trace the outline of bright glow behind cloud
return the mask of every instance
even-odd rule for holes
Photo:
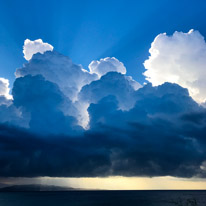
[[[24,57],[26,60],[30,60],[34,54],[39,53],[43,54],[46,51],[51,51],[53,50],[53,46],[47,43],[45,43],[41,40],[43,39],[39,39],[32,41],[28,39],[27,38],[24,42],[23,50],[24,56]]]
[[[12,97],[9,93],[10,90],[9,85],[9,80],[4,78],[0,78],[0,96],[4,96],[8,99],[11,99]]]
[[[190,94],[196,101],[200,102],[204,102],[206,99],[206,84],[205,80],[206,72],[206,44],[204,38],[198,31],[191,30],[187,33],[179,32],[176,31],[172,36],[168,36],[166,33],[160,34],[155,38],[153,42],[149,51],[151,56],[143,63],[147,71],[144,74],[147,80],[155,86],[168,82],[176,83],[184,87],[188,88]]]

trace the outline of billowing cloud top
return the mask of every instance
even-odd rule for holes
[[[201,101],[205,99],[204,67],[205,41],[198,31],[191,31],[187,33],[175,32],[171,37],[161,33],[154,41],[150,50],[151,56],[145,62],[146,70],[145,74],[150,83],[142,86],[126,74],[126,70],[123,64],[115,58],[107,58],[92,62],[89,66],[90,71],[86,71],[79,65],[74,64],[69,58],[55,51],[47,51],[34,54],[28,63],[16,70],[16,78],[12,90],[13,99],[9,100],[5,97],[9,95],[8,80],[0,79],[0,132],[0,163],[1,167],[0,176],[13,176],[30,177],[39,176],[86,177],[120,175],[127,176],[149,176],[206,177],[205,163],[206,159],[206,108],[198,104],[195,100]]]
[[[39,39],[32,41],[28,39],[27,38],[24,42],[23,50],[24,56],[24,57],[26,60],[30,60],[34,54],[39,53],[43,54],[46,51],[51,51],[53,50],[53,46],[47,43],[45,43],[40,39]]]
[[[176,32],[171,36],[166,35],[166,33],[160,34],[154,40],[149,51],[150,55],[149,59],[144,62],[144,65],[147,71],[144,73],[148,81],[152,83],[155,86],[163,84],[165,82],[170,82],[179,84],[183,87],[188,88],[190,94],[196,101],[200,102],[204,102],[206,99],[206,83],[205,79],[206,73],[206,43],[203,36],[197,31],[191,30],[188,33]]]
[[[118,60],[114,57],[110,58],[111,57],[106,57],[108,58],[101,59],[98,61],[93,61],[89,64],[89,68],[91,73],[95,73],[100,77],[106,74],[106,73],[114,71],[114,72],[118,72],[124,74],[126,74],[126,69],[123,63]]]
[[[73,100],[76,98],[77,94],[84,85],[89,83],[92,81],[97,79],[97,75],[93,74],[91,74],[85,70],[79,65],[74,64],[69,58],[55,51],[46,51],[43,55],[39,53],[33,55],[33,58],[21,68],[17,69],[15,73],[16,77],[22,77],[27,75],[31,75],[34,76],[40,74],[45,78],[45,79],[57,84],[61,90],[69,98]]]

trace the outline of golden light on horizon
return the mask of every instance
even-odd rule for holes
[[[206,189],[206,179],[190,178],[179,178],[167,176],[165,177],[152,177],[154,178],[146,177],[125,177],[117,176],[115,177],[109,177],[101,178],[97,177],[93,178],[56,178],[46,177],[38,178],[42,184],[46,184],[62,186],[67,186],[75,188],[88,189],[92,189],[115,190],[201,190]]]

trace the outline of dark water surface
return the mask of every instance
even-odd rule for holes
[[[63,192],[0,192],[0,206],[63,206],[174,206],[197,206],[206,206],[206,191],[67,191]]]

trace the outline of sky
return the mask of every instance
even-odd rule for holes
[[[85,1],[80,0],[72,1],[60,0],[42,1],[38,0],[34,1],[27,1],[21,0],[17,1],[7,0],[0,0],[0,44],[1,42],[0,53],[1,57],[0,62],[0,69],[1,75],[5,78],[10,79],[11,83],[14,81],[14,73],[16,69],[22,66],[25,61],[22,55],[22,46],[25,39],[35,40],[40,38],[54,46],[55,50],[71,58],[75,64],[82,64],[86,70],[92,60],[113,56],[125,64],[129,75],[133,76],[134,79],[142,83],[145,78],[141,76],[144,69],[142,64],[147,57],[151,42],[160,33],[166,32],[171,35],[174,31],[180,31],[187,32],[191,29],[196,29],[200,31],[203,36],[206,36],[206,31],[204,22],[206,5],[205,0],[193,0],[189,1],[185,0],[178,1],[174,0],[144,1],[123,0],[115,1],[93,1],[89,0]]]
[[[124,189],[206,189],[206,141],[205,137],[206,125],[206,56],[205,1],[127,1],[28,1],[0,1],[0,146],[1,184],[25,184],[30,182],[61,185],[66,184],[77,188],[102,189],[115,189],[114,187]]]

